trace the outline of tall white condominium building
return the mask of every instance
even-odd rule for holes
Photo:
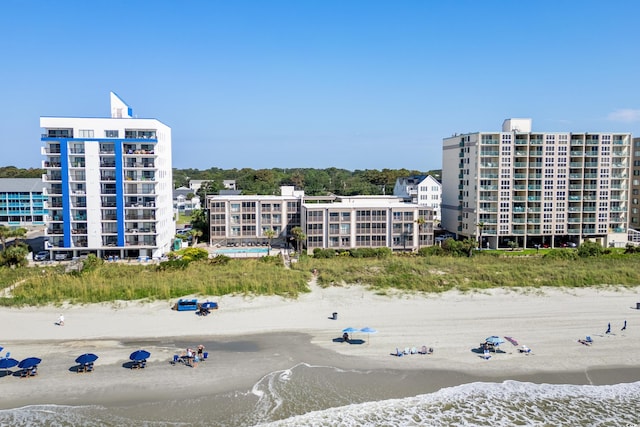
[[[134,119],[132,109],[115,94],[111,93],[111,118],[97,118],[40,117],[40,126],[45,129],[42,138],[43,168],[47,171],[43,178],[47,184],[49,213],[47,222],[48,246],[58,260],[63,254],[69,257],[92,253],[98,256],[141,257],[158,257],[170,251],[175,231],[172,204],[171,128],[155,119]]]
[[[620,246],[625,244],[629,202],[631,139],[630,133],[552,133],[532,132],[530,119],[509,119],[504,122],[502,132],[480,132],[457,135],[443,139],[443,201],[442,205],[443,227],[459,236],[478,239],[483,248],[534,247],[557,247],[578,245],[587,238],[606,246]]]

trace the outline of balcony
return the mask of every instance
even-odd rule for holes
[[[42,138],[68,139],[73,138],[73,129],[48,129],[46,133],[41,135]]]

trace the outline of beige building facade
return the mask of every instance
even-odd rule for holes
[[[456,135],[443,140],[443,181],[442,226],[458,236],[478,239],[483,248],[507,248],[514,244],[520,247],[558,247],[578,245],[586,239],[594,240],[605,246],[625,246],[627,239],[627,229],[630,197],[632,142],[631,133],[532,132],[530,119],[509,119],[504,122],[502,132],[479,132]]]

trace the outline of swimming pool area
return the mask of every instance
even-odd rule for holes
[[[263,248],[237,248],[217,249],[212,252],[216,255],[239,256],[266,256],[269,252],[269,248],[265,247]]]

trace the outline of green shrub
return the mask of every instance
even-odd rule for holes
[[[446,254],[444,250],[441,246],[431,246],[427,247],[423,247],[418,250],[418,256],[424,257],[433,256],[442,256]]]
[[[90,271],[94,270],[103,264],[105,262],[100,258],[99,258],[94,254],[89,254],[86,259],[83,260],[83,267],[82,271]]]
[[[336,256],[336,251],[332,249],[327,249],[315,248],[313,251],[313,257],[316,258],[332,258]]]
[[[174,270],[182,270],[186,269],[190,262],[188,259],[181,258],[183,259],[172,259],[165,261],[161,262],[157,267],[157,271]]]
[[[177,254],[181,256],[184,259],[191,261],[195,261],[208,259],[209,255],[208,251],[202,248],[194,247],[188,247],[177,251]]]
[[[603,254],[603,248],[599,243],[591,241],[587,239],[579,246],[577,250],[578,256],[583,257],[581,258],[599,256]]]

